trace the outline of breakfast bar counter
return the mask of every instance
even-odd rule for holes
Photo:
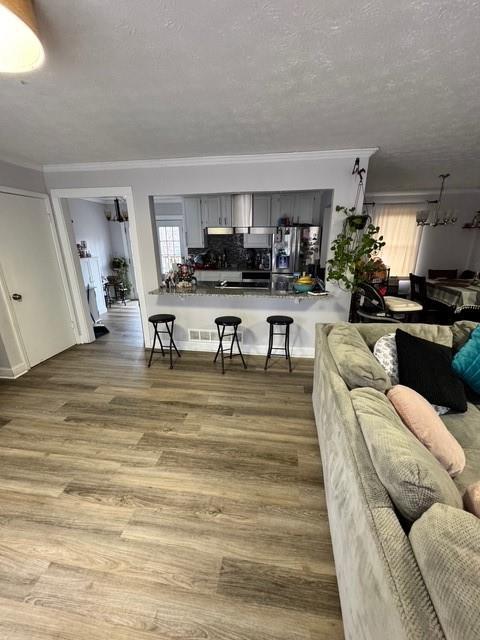
[[[279,292],[261,288],[218,288],[213,284],[202,283],[188,289],[177,287],[170,289],[163,287],[152,290],[147,297],[147,315],[162,314],[175,314],[174,338],[179,350],[216,351],[218,346],[218,335],[215,318],[228,315],[240,317],[242,321],[238,330],[241,347],[244,354],[256,354],[265,356],[268,348],[269,332],[268,317],[272,315],[284,315],[293,318],[290,336],[290,347],[294,365],[296,357],[313,357],[315,349],[315,327],[317,323],[338,321],[342,314],[346,314],[344,302],[338,294],[311,295],[307,293]],[[153,331],[150,326],[150,346],[153,339]]]
[[[269,288],[246,288],[240,287],[230,288],[204,284],[193,286],[190,288],[177,287],[171,288],[162,287],[149,292],[150,295],[167,296],[196,296],[237,297],[246,298],[244,297],[266,298],[270,299],[274,298],[287,300],[291,301],[294,300],[298,302],[308,300],[314,300],[328,297],[328,292],[313,295],[308,293],[297,293],[293,291],[286,292],[282,291],[276,291]]]

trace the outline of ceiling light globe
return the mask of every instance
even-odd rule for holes
[[[45,58],[44,50],[36,31],[37,27],[32,5],[30,0],[0,0],[0,73],[21,73],[31,71],[41,66]]]

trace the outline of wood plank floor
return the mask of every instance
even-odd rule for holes
[[[78,346],[38,366],[17,381],[0,381],[0,638],[11,640],[335,640],[344,637],[326,512],[320,459],[311,405],[312,361],[293,358],[294,372],[289,376],[284,359],[275,359],[271,369],[264,374],[262,357],[248,357],[248,371],[243,370],[238,359],[228,363],[226,376],[211,362],[212,354],[184,353],[172,372],[160,355],[147,370],[137,306],[131,302],[127,307],[114,306],[104,319],[111,332],[91,345]]]

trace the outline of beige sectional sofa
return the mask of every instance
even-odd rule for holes
[[[375,471],[352,403],[351,392],[340,372],[345,364],[345,347],[328,340],[334,325],[317,325],[315,371],[313,401],[321,452],[328,511],[346,638],[350,640],[436,640],[472,640],[480,637],[480,601],[470,607],[480,595],[480,557],[474,553],[480,543],[480,520],[458,509],[436,504],[411,527],[400,519],[389,495]],[[480,480],[480,409],[469,403],[467,414],[448,414],[441,417],[448,428],[465,450],[467,462],[465,470],[454,480],[461,494],[469,483]],[[415,335],[457,348],[464,341],[475,324],[466,322],[449,327],[427,325],[405,324],[401,328]],[[391,324],[355,324],[370,350],[380,336],[396,330]],[[443,525],[455,540],[463,541],[466,531],[473,531],[467,542],[473,549],[448,547],[448,537],[441,534]],[[348,360],[353,370],[357,365],[353,348]],[[357,386],[374,386],[367,381],[362,385],[360,367]],[[343,366],[336,366],[343,357]],[[465,577],[472,570],[473,577]],[[457,588],[466,583],[463,590]]]

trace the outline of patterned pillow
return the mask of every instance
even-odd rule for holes
[[[389,333],[378,339],[374,346],[373,353],[376,358],[390,377],[392,385],[394,386],[399,384],[399,373],[397,351],[395,333]],[[432,405],[438,415],[445,415],[449,410],[449,408],[441,405]]]
[[[373,351],[374,355],[390,377],[393,386],[398,385],[399,383],[399,378],[398,363],[395,333],[390,333],[383,336],[375,343]]]

